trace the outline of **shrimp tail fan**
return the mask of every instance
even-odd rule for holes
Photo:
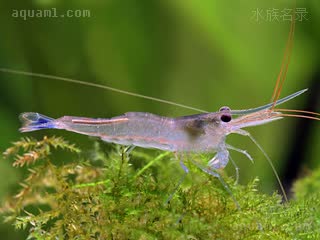
[[[57,127],[54,119],[38,113],[32,112],[28,112],[20,114],[20,121],[22,122],[22,126],[19,130],[21,131],[19,132],[27,132],[39,130],[44,129],[56,128]]]

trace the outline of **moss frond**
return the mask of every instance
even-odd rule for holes
[[[308,198],[302,196],[285,204],[281,204],[281,197],[275,193],[271,196],[259,193],[257,189],[259,182],[256,178],[246,186],[234,185],[234,179],[223,176],[241,207],[240,211],[230,196],[217,179],[202,172],[186,160],[190,173],[168,204],[166,202],[183,173],[179,168],[177,161],[172,161],[173,155],[165,152],[155,156],[153,152],[143,152],[138,149],[128,154],[124,148],[116,146],[108,153],[104,152],[99,143],[95,143],[93,153],[87,158],[77,154],[71,163],[59,165],[53,159],[52,148],[61,148],[79,153],[79,149],[60,138],[52,137],[38,141],[31,139],[23,139],[17,142],[4,153],[8,158],[22,156],[33,150],[39,157],[31,161],[16,160],[13,165],[21,167],[32,163],[41,158],[36,165],[29,169],[28,174],[22,183],[20,192],[6,201],[2,206],[1,211],[7,221],[12,222],[17,229],[29,229],[29,239],[315,239],[319,238],[320,195],[308,190]],[[301,183],[296,185],[299,192],[304,188]],[[319,184],[319,178],[312,179]],[[96,164],[99,160],[103,164]]]
[[[25,137],[20,140],[21,141],[14,142],[12,147],[8,148],[2,155],[6,158],[15,155],[15,160],[13,164],[14,167],[23,167],[24,165],[28,165],[33,163],[40,159],[44,159],[50,155],[52,146],[55,149],[59,148],[73,152],[79,153],[81,149],[75,148],[74,144],[70,144],[62,138],[58,137],[53,137],[49,138],[45,137],[40,141],[30,138]],[[22,151],[22,155],[18,154]]]

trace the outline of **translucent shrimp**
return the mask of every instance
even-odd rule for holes
[[[199,114],[174,118],[164,117],[149,113],[139,112],[128,112],[123,115],[111,118],[88,118],[82,117],[66,116],[56,119],[50,118],[38,113],[31,112],[23,113],[19,116],[24,125],[20,129],[21,132],[26,132],[44,129],[61,129],[91,136],[95,136],[100,138],[104,141],[123,145],[136,146],[147,148],[152,148],[174,152],[217,152],[216,160],[212,160],[209,165],[215,169],[224,167],[228,161],[227,145],[225,143],[226,136],[232,133],[236,133],[244,135],[242,128],[264,124],[282,118],[280,112],[269,111],[272,105],[269,104],[259,108],[248,110],[238,110],[234,112],[227,107],[223,107],[217,112]],[[285,102],[301,94],[307,90],[305,89],[288,96],[278,101],[277,105]],[[233,119],[233,115],[240,111],[243,112],[252,112]]]
[[[227,107],[221,107],[218,112],[206,113],[174,118],[164,117],[149,113],[139,112],[128,112],[123,115],[111,118],[90,118],[70,116],[66,116],[56,119],[50,118],[41,114],[32,112],[21,113],[20,118],[23,124],[20,130],[22,132],[27,132],[45,129],[62,129],[73,132],[101,138],[104,141],[129,146],[136,146],[146,148],[153,148],[178,153],[207,153],[216,152],[215,156],[208,162],[208,168],[195,163],[199,168],[213,176],[218,177],[224,186],[231,195],[233,197],[231,192],[216,170],[224,168],[227,164],[230,158],[228,149],[237,151],[243,153],[251,160],[251,156],[245,151],[226,144],[226,136],[233,133],[249,136],[263,152],[269,161],[270,160],[263,150],[247,131],[243,130],[243,128],[265,124],[282,118],[283,114],[272,109],[274,105],[278,105],[297,97],[308,89],[304,89],[279,100],[275,104],[271,103],[263,106],[251,109],[233,111]],[[185,172],[189,173],[187,168],[180,159],[180,163]],[[240,117],[232,118],[236,115],[240,115]],[[238,202],[234,200],[238,207]]]

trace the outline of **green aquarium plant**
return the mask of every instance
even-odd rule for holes
[[[16,229],[23,229],[28,232],[28,239],[320,239],[320,194],[317,190],[320,183],[318,170],[308,177],[296,183],[294,189],[294,197],[289,202],[283,203],[280,195],[274,193],[272,196],[260,193],[257,188],[259,182],[256,178],[246,185],[234,184],[235,180],[222,173],[241,209],[238,209],[230,195],[217,179],[202,172],[186,159],[186,164],[191,171],[180,187],[175,191],[177,184],[183,172],[179,170],[179,165],[171,153],[145,152],[138,149],[132,151],[115,145],[109,146],[95,141],[91,151],[85,153],[72,144],[59,137],[45,137],[41,140],[24,138],[16,142],[4,152],[5,159],[13,159],[13,167],[28,168],[26,176],[20,184],[20,190],[14,196],[10,196],[2,205],[1,211],[5,222],[12,223]],[[174,194],[169,202],[165,202],[174,190]],[[56,149],[72,152],[72,154],[61,154],[61,150]]]

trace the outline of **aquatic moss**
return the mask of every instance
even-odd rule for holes
[[[186,164],[190,170],[190,174],[167,204],[166,201],[175,188],[183,173],[171,153],[144,152],[138,150],[130,151],[115,145],[111,151],[105,151],[99,142],[96,142],[90,154],[81,152],[78,148],[61,138],[53,137],[46,137],[39,141],[32,139],[22,139],[14,144],[4,154],[7,159],[14,159],[13,167],[29,167],[27,176],[22,182],[20,191],[14,196],[9,197],[3,204],[1,210],[5,222],[12,222],[17,229],[27,229],[29,239],[320,239],[320,202],[319,193],[309,186],[311,182],[317,182],[313,187],[319,186],[319,178],[311,176],[310,180],[303,180],[296,184],[295,190],[298,197],[284,204],[276,193],[271,196],[257,192],[258,178],[246,185],[235,185],[233,179],[223,176],[241,207],[239,210],[231,197],[216,178],[207,175],[186,160]],[[58,148],[76,153],[72,155],[60,155],[54,152]],[[69,159],[55,159],[62,156]],[[309,193],[301,195],[304,190]]]

